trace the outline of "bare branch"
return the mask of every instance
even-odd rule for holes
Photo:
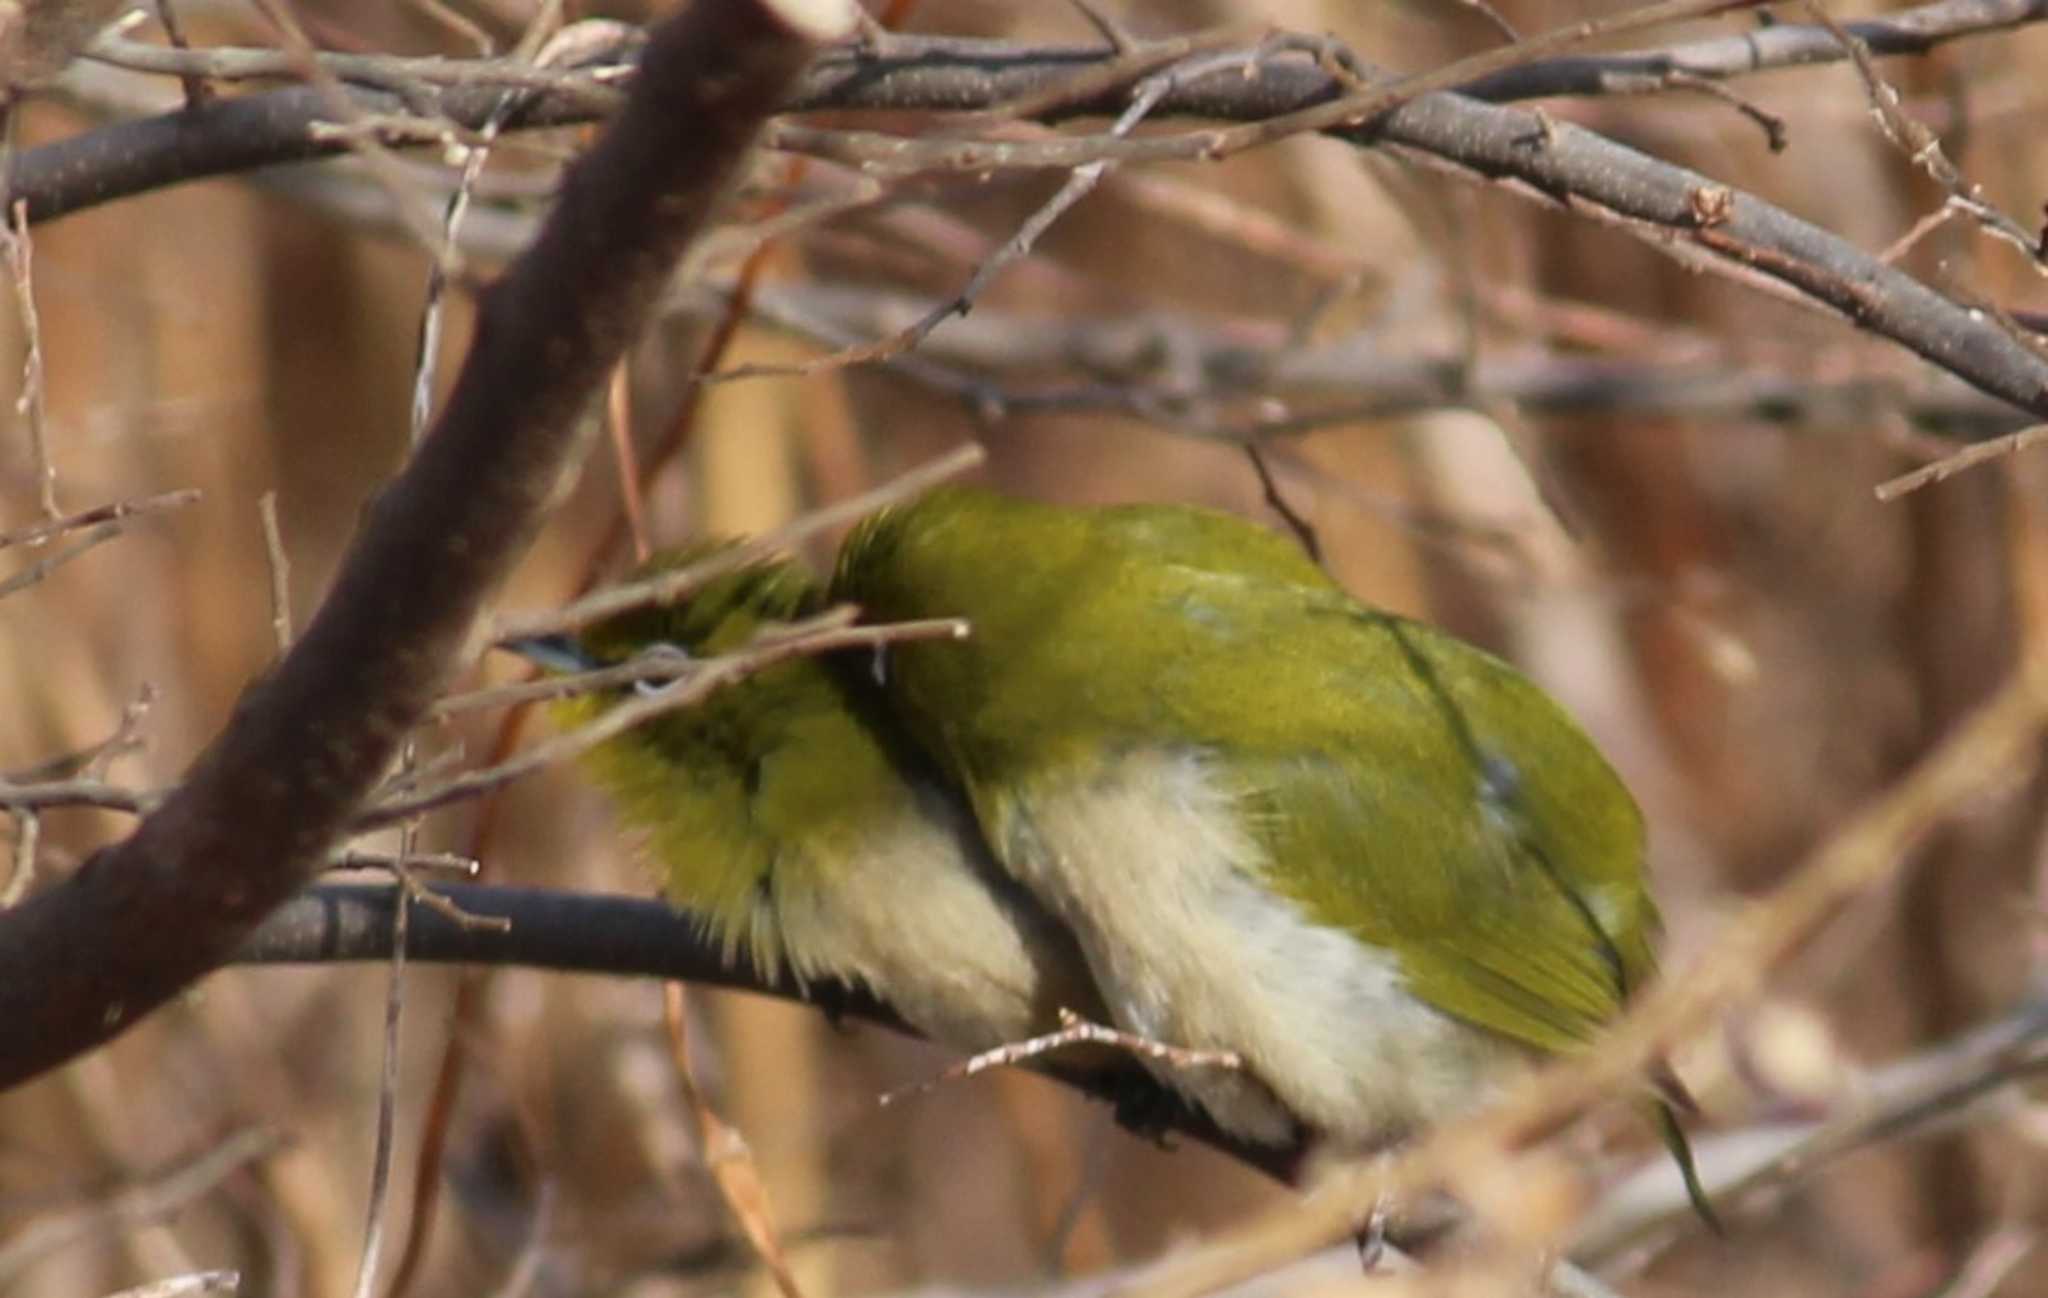
[[[475,343],[437,425],[403,474],[376,499],[325,603],[275,670],[248,690],[229,724],[173,793],[124,842],[103,850],[63,883],[0,915],[0,1085],[30,1077],[110,1037],[227,957],[257,922],[311,879],[408,732],[454,675],[487,600],[533,535],[577,459],[579,417],[628,343],[638,335],[677,256],[698,233],[769,112],[782,100],[821,36],[815,5],[806,21],[762,1],[690,7],[655,28],[641,74],[615,123],[567,173],[558,204],[535,246],[484,294]],[[695,124],[678,138],[675,121]]]
[[[15,402],[16,412],[26,419],[39,503],[46,524],[63,516],[56,497],[56,473],[48,445],[44,359],[33,282],[33,248],[28,226],[26,201],[16,199],[0,215],[0,243],[11,278],[26,346],[20,391]]]
[[[118,501],[0,534],[0,549],[18,545],[37,545],[65,532],[79,530],[140,515],[167,511],[196,502],[202,494],[195,489],[181,489],[133,500]]]
[[[492,642],[500,643],[577,630],[631,609],[674,600],[718,576],[771,555],[791,550],[811,537],[857,520],[892,503],[914,497],[934,485],[982,463],[986,453],[977,443],[967,443],[866,493],[809,513],[788,525],[753,537],[705,560],[641,581],[622,584],[588,596],[562,609],[501,618],[491,633]]]
[[[1839,314],[2036,416],[2048,416],[2048,366],[1990,319],[1767,202],[1577,128],[1452,94],[1417,94],[1460,78],[1477,94],[1560,93],[1554,86],[1511,82],[1537,52],[1581,39],[1595,28],[1573,27],[1433,73],[1361,92],[1313,58],[1273,61],[1250,79],[1231,69],[1177,85],[1157,104],[1153,117],[1192,116],[1246,124],[1134,139],[1100,135],[1031,140],[929,140],[781,125],[778,140],[873,167],[907,157],[921,168],[1072,167],[1103,161],[1207,157],[1313,129],[1509,187],[1611,224],[1701,267]],[[19,159],[17,187],[34,220],[172,181],[330,153],[339,145],[309,137],[318,107],[299,90],[247,96],[162,118],[110,127],[28,152]],[[954,39],[894,38],[885,54],[850,45],[821,60],[790,108],[987,109],[1044,90],[1119,55],[1101,48],[1029,48]],[[1874,48],[1902,48],[2039,19],[2037,8],[1995,4],[1937,4],[1870,33]],[[433,111],[473,129],[502,103],[500,91],[464,85],[433,96]],[[585,118],[591,108],[533,91],[507,129]],[[1628,26],[1718,7],[1707,0],[1634,10],[1611,21]],[[403,112],[410,106],[400,94],[354,88],[366,111]],[[1126,106],[1113,90],[1108,103],[1064,104],[1060,115],[1120,110]],[[1710,229],[1699,218],[1699,196],[1727,192]]]
[[[835,1018],[853,1019],[915,1035],[893,1010],[860,988],[825,979],[762,978],[744,951],[729,961],[722,947],[707,941],[699,918],[658,899],[486,885],[454,884],[436,888],[466,912],[505,918],[510,924],[500,931],[463,928],[427,910],[415,913],[408,937],[408,959],[423,963],[521,966],[562,971],[656,977],[763,994],[818,1007]],[[322,884],[309,889],[273,914],[233,957],[240,964],[290,964],[383,961],[391,956],[393,895],[389,887]],[[1280,1180],[1292,1177],[1303,1150],[1249,1146],[1229,1138],[1139,1072],[1123,1069],[1101,1074],[1049,1056],[1030,1063],[1085,1093],[1142,1111],[1153,1132],[1174,1131],[1209,1144]]]
[[[257,499],[266,560],[273,637],[280,653],[290,650],[293,622],[289,593],[289,559],[285,549],[277,509],[276,491],[266,491]]]
[[[66,1247],[164,1218],[213,1190],[234,1171],[277,1152],[285,1143],[282,1133],[270,1128],[249,1128],[236,1133],[195,1156],[180,1161],[116,1193],[105,1204],[43,1219],[14,1234],[0,1250],[0,1282],[12,1281],[43,1258]]]
[[[352,822],[357,833],[385,826],[432,809],[480,795],[585,752],[654,717],[694,705],[724,686],[790,658],[858,647],[865,648],[911,640],[958,639],[967,631],[964,622],[947,620],[868,626],[851,626],[854,609],[842,608],[760,638],[752,647],[714,658],[692,660],[684,671],[658,659],[637,668],[636,680],[671,679],[656,691],[618,704],[585,726],[550,739],[497,766],[465,772],[435,787],[390,797],[364,810]],[[623,672],[603,672],[606,687]]]
[[[2048,425],[2034,425],[2008,435],[1969,446],[1960,451],[1879,484],[1873,491],[1878,500],[1890,502],[1923,487],[1943,481],[1957,473],[2021,451],[2048,439]]]
[[[0,599],[43,582],[57,570],[124,532],[129,525],[124,519],[98,523],[61,548],[54,551],[0,582]]]

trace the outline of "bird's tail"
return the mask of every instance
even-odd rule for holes
[[[1715,1234],[1725,1236],[1727,1231],[1714,1209],[1698,1171],[1691,1146],[1680,1120],[1680,1114],[1695,1115],[1699,1112],[1696,1102],[1667,1063],[1661,1061],[1652,1067],[1651,1081],[1656,1093],[1654,1100],[1654,1121],[1661,1137],[1679,1170],[1689,1201],[1697,1214]]]

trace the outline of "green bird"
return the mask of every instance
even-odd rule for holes
[[[1157,1067],[1159,1077],[1245,1141],[1282,1145],[1306,1135],[1356,1150],[1381,1148],[1482,1105],[1533,1060],[1583,1047],[1652,973],[1657,913],[1644,879],[1645,831],[1635,801],[1593,743],[1553,700],[1505,663],[1438,630],[1355,602],[1293,544],[1238,517],[1174,505],[1073,509],[950,487],[869,518],[844,544],[831,592],[878,621],[959,615],[973,627],[966,641],[891,647],[884,686],[900,720],[966,795],[998,860],[1075,933],[1118,1027],[1173,1045],[1237,1053],[1242,1069]],[[1666,1133],[1695,1187],[1677,1128],[1666,1113]]]
[[[586,764],[629,824],[642,833],[669,900],[694,914],[731,963],[743,950],[762,976],[838,980],[870,990],[924,1035],[962,1051],[974,1052],[1050,1031],[1062,1006],[1088,1017],[1104,1013],[1082,956],[1069,933],[994,863],[965,804],[893,723],[869,676],[865,653],[785,660],[719,690],[695,706],[661,715],[593,749]],[[702,658],[741,649],[764,630],[823,611],[821,584],[794,560],[756,562],[718,577],[673,606],[636,609],[595,626],[579,637],[513,646],[557,669],[610,665],[662,644]],[[618,705],[630,689],[571,697],[554,706],[558,721],[573,726]],[[651,562],[649,571],[679,566],[718,551],[713,544],[670,553]]]

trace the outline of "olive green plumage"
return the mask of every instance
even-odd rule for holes
[[[1245,1077],[1162,1075],[1248,1139],[1285,1140],[1295,1123],[1363,1147],[1382,1144],[1483,1101],[1527,1059],[1583,1044],[1651,972],[1656,912],[1644,882],[1644,829],[1633,799],[1590,740],[1550,698],[1501,661],[1438,630],[1357,604],[1286,540],[1237,518],[1184,507],[1066,508],[947,488],[868,520],[844,546],[832,592],[879,620],[962,615],[973,625],[968,641],[892,648],[886,686],[901,720],[968,796],[999,859],[1074,928],[1119,1022],[1181,1045],[1240,1051]]]
[[[697,705],[660,716],[596,748],[586,763],[628,823],[640,831],[670,900],[694,912],[731,960],[742,947],[762,972],[863,983],[926,1034],[963,1050],[978,1050],[1050,1029],[1061,1006],[1099,1015],[1100,1006],[1073,940],[992,863],[964,806],[893,726],[869,679],[867,655],[786,660],[720,689]],[[593,664],[621,661],[652,645],[667,644],[702,659],[742,648],[765,628],[820,612],[819,584],[792,560],[754,563],[715,579],[673,606],[637,609],[598,625],[581,637],[578,655]],[[613,706],[623,694],[572,697],[555,709],[571,725]],[[704,557],[719,547],[702,546],[661,556],[649,568],[667,568]]]

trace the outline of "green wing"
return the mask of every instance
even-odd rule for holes
[[[1288,862],[1285,880],[1273,881],[1312,913],[1397,952],[1413,991],[1442,1010],[1547,1051],[1563,1051],[1589,1038],[1651,972],[1655,911],[1641,880],[1643,836],[1639,814],[1618,778],[1578,728],[1539,690],[1490,656],[1418,624],[1362,610],[1350,615],[1353,652],[1325,677],[1331,717],[1319,727],[1330,747],[1277,755],[1282,769],[1253,772],[1241,793],[1262,812],[1253,821],[1273,860]]]
[[[1270,885],[1294,897],[1307,914],[1395,953],[1417,994],[1447,1012],[1545,1050],[1560,1051],[1588,1037],[1650,971],[1655,914],[1642,883],[1643,830],[1633,800],[1591,742],[1554,702],[1505,664],[1442,633],[1358,605],[1286,540],[1232,516],[1165,505],[1075,511],[955,488],[935,493],[864,524],[843,550],[835,592],[883,618],[965,615],[975,632],[964,644],[904,645],[895,650],[890,689],[927,748],[989,809],[989,793],[1074,778],[1131,746],[1167,746],[1214,753],[1274,863]]]
[[[1547,1051],[1563,1051],[1592,1036],[1651,972],[1656,913],[1642,881],[1643,831],[1638,810],[1617,776],[1576,724],[1534,685],[1492,656],[1422,625],[1364,608],[1333,589],[1228,580],[1227,575],[1167,568],[1156,571],[1155,644],[1176,642],[1180,652],[1155,654],[1148,678],[1124,682],[1140,698],[1149,689],[1150,741],[1182,735],[1218,752],[1274,869],[1268,881],[1314,917],[1395,953],[1415,994],[1444,1011]],[[1142,733],[1149,718],[1126,717]]]

